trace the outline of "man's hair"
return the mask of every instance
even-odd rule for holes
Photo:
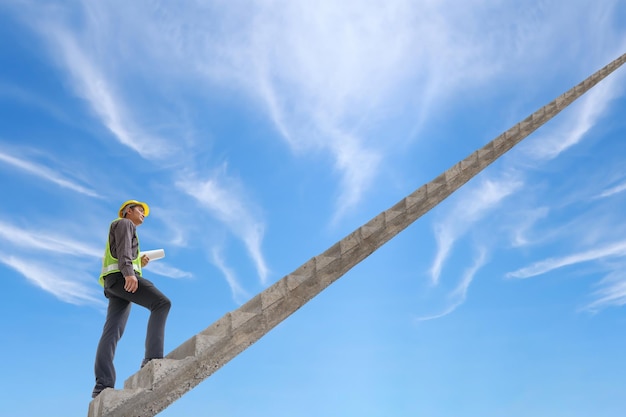
[[[125,218],[129,210],[137,206],[136,204],[130,204],[123,209],[122,213],[122,217]]]

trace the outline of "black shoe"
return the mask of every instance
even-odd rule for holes
[[[142,361],[140,369],[142,368],[150,362],[151,360],[156,359],[163,359],[161,358],[146,358]]]
[[[108,388],[114,388],[112,387],[108,387],[101,384],[96,384],[92,392],[92,398],[96,398],[102,391]]]

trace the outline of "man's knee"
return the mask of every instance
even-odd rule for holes
[[[171,307],[171,303],[170,299],[163,295],[153,306],[153,311],[155,310],[159,310],[165,312],[169,312],[169,311]]]

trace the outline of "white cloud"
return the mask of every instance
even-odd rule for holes
[[[613,306],[622,306],[626,304],[626,274],[624,271],[625,264],[619,265],[619,271],[614,271],[607,275],[599,284],[601,288],[593,292],[592,296],[596,299],[585,306],[584,310],[594,312],[603,308]]]
[[[551,258],[536,262],[528,266],[506,274],[507,278],[518,278],[523,279],[545,274],[560,268],[573,265],[580,263],[594,261],[606,258],[615,257],[621,257],[626,256],[626,241],[621,241],[594,249],[565,256],[556,258]]]
[[[80,281],[67,279],[66,277],[76,277],[76,271],[70,271],[57,266],[53,267],[49,264],[33,260],[33,257],[23,258],[3,254],[0,258],[0,262],[10,267],[22,275],[35,285],[43,290],[52,294],[59,299],[70,304],[100,306],[104,305],[102,297],[98,297],[93,285],[88,285]]]
[[[334,216],[333,222],[340,220],[351,209],[359,203],[362,195],[365,191],[367,187],[375,177],[381,161],[381,156],[375,152],[361,147],[354,138],[345,138],[346,135],[338,134],[346,139],[335,144],[336,148],[334,152],[336,156],[336,167],[342,173],[342,185],[343,193],[337,204],[337,210]]]
[[[231,268],[227,267],[224,261],[221,253],[219,249],[215,247],[211,252],[212,258],[213,263],[218,267],[225,277],[228,284],[230,288],[234,303],[242,304],[250,298],[249,294],[246,292],[238,281],[236,274]]]
[[[102,250],[93,248],[87,244],[66,237],[45,232],[41,230],[26,230],[0,221],[0,262],[15,270],[36,286],[52,294],[62,301],[72,304],[102,306],[102,301],[97,292],[97,281],[92,274],[84,273],[81,266],[84,262],[79,259],[84,258],[88,260],[100,259],[102,255]],[[73,267],[68,269],[68,261]]]
[[[566,113],[549,129],[531,140],[526,146],[522,146],[523,151],[534,160],[552,160],[568,149],[582,141],[585,136],[607,111],[610,103],[620,92],[618,81],[621,77],[612,77],[602,81],[584,96]]]
[[[121,83],[115,81],[110,60],[115,60],[112,56],[97,57],[97,52],[107,51],[109,47],[105,36],[109,36],[104,32],[98,32],[98,28],[108,31],[106,27],[96,24],[86,27],[95,33],[79,33],[69,27],[57,13],[51,13],[41,20],[36,28],[41,31],[51,50],[52,55],[58,59],[67,72],[76,94],[85,99],[94,113],[109,130],[120,143],[130,148],[146,159],[163,158],[172,150],[163,139],[147,133],[132,120],[132,109],[124,103]],[[100,17],[102,22],[108,20],[102,16],[92,16],[96,22]],[[90,10],[95,14],[97,10]]]
[[[453,312],[461,305],[465,302],[469,288],[476,274],[486,262],[487,252],[484,248],[479,250],[478,256],[474,259],[474,263],[467,269],[464,272],[461,280],[457,286],[448,296],[449,302],[448,306],[444,310],[444,311],[435,315],[426,316],[417,318],[417,321],[427,321],[443,317]]]
[[[431,279],[434,284],[438,283],[444,263],[457,240],[490,211],[495,209],[505,198],[520,188],[523,184],[518,180],[514,178],[497,181],[484,178],[477,186],[464,190],[462,194],[456,201],[452,209],[448,212],[443,220],[435,224],[435,238],[437,242],[437,252],[430,270]]]
[[[48,252],[66,254],[74,256],[86,256],[100,258],[102,257],[102,249],[98,249],[87,244],[60,235],[50,234],[40,230],[26,230],[4,222],[0,221],[0,235],[5,242],[9,242],[14,247],[20,247],[29,250],[30,252],[39,250]]]
[[[10,165],[44,180],[51,182],[59,186],[91,197],[102,198],[98,193],[86,187],[84,187],[62,176],[57,172],[47,167],[25,159],[0,151],[0,162]]]
[[[359,202],[377,174],[385,142],[367,138],[367,129],[382,116],[375,111],[408,75],[410,67],[405,65],[412,57],[406,53],[411,39],[407,35],[411,20],[410,2],[346,2],[324,1],[315,3],[278,1],[273,3],[258,2],[254,21],[247,29],[249,46],[226,41],[232,48],[248,55],[250,66],[235,74],[243,86],[266,105],[268,113],[290,147],[298,154],[311,150],[323,150],[332,154],[341,182],[341,193],[338,199],[335,220],[343,216]],[[392,21],[394,26],[394,31],[387,30]]]
[[[168,265],[163,262],[159,261],[157,262],[151,262],[145,267],[148,272],[154,273],[163,276],[175,279],[191,278],[192,274],[190,273]]]
[[[233,234],[243,241],[250,256],[254,262],[262,284],[266,284],[269,271],[262,253],[261,248],[265,227],[259,216],[246,200],[239,184],[235,179],[226,177],[225,166],[220,170],[216,171],[212,177],[204,180],[189,179],[177,182],[177,187],[194,198],[209,212],[228,227]]]
[[[602,192],[595,198],[604,198],[612,196],[620,193],[626,191],[626,182],[625,182]]]
[[[529,245],[532,242],[528,236],[530,230],[536,222],[547,217],[549,212],[549,207],[540,207],[525,210],[522,215],[518,216],[519,222],[514,227],[511,245],[514,247],[521,247]]]

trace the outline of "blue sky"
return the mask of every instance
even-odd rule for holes
[[[617,0],[528,0],[519,2],[483,0],[257,1],[0,1],[0,270],[5,292],[0,308],[2,366],[0,414],[16,417],[86,415],[93,382],[93,360],[107,305],[96,279],[107,230],[122,201],[135,198],[150,203],[151,215],[139,230],[142,249],[165,248],[166,258],[149,264],[145,272],[173,302],[165,338],[168,352],[440,173],[626,51],[626,4]],[[626,269],[626,141],[626,69],[622,67],[598,86],[160,415],[165,416],[306,416],[553,417],[622,416],[624,408]],[[136,306],[116,355],[119,387],[141,364],[147,312]]]

